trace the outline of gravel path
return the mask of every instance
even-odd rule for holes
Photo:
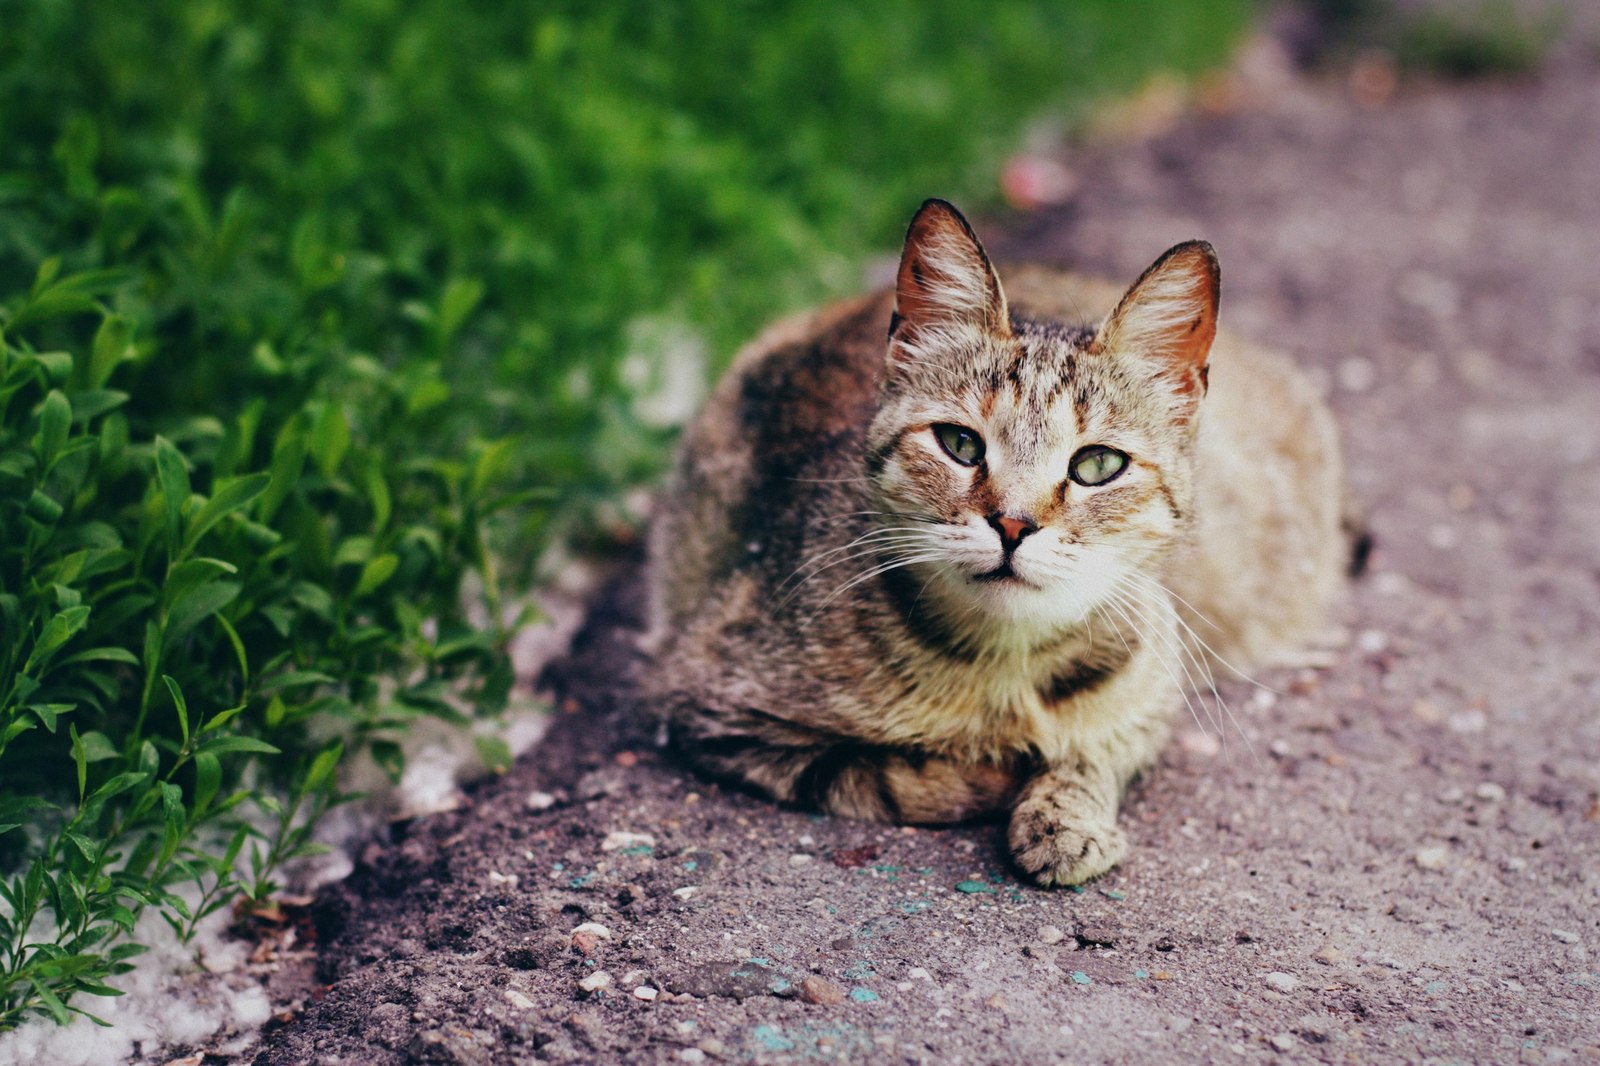
[[[909,832],[814,818],[710,787],[658,755],[627,690],[634,580],[606,600],[560,676],[565,706],[544,745],[460,811],[411,824],[393,844],[373,847],[355,875],[320,909],[326,995],[267,1038],[257,1062],[783,1062],[1536,1061],[1600,1058],[1600,309],[1600,67],[1592,53],[1559,60],[1539,81],[1409,89],[1377,108],[1355,105],[1340,85],[1288,85],[1267,106],[1185,121],[1169,134],[1076,164],[1081,192],[1066,206],[986,227],[1004,253],[1065,262],[1126,279],[1176,239],[1205,235],[1220,248],[1226,278],[1224,320],[1234,329],[1285,348],[1329,381],[1378,548],[1346,611],[1354,640],[1331,669],[1224,688],[1242,723],[1225,741],[1187,733],[1132,797],[1126,819],[1135,850],[1126,865],[1082,892],[1034,890],[1011,876],[996,827]]]

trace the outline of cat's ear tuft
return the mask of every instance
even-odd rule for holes
[[[1207,360],[1216,333],[1221,274],[1215,251],[1209,243],[1199,240],[1182,243],[1168,250],[1133,284],[1099,331],[1092,348],[1157,362],[1163,374],[1172,379],[1184,393],[1203,395],[1206,385]]]
[[[897,274],[895,307],[890,336],[913,341],[952,327],[974,327],[994,336],[1010,335],[1009,315],[999,278],[968,222],[954,206],[941,199],[928,199],[910,223]]]

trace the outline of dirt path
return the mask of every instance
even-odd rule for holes
[[[377,848],[322,914],[327,995],[267,1041],[259,1063],[844,1061],[913,1063],[1227,1061],[1588,1061],[1600,1054],[1600,453],[1600,71],[1592,54],[1559,62],[1541,81],[1408,91],[1378,110],[1361,110],[1338,87],[1296,88],[1265,109],[1205,120],[1081,166],[1082,193],[1063,209],[1015,219],[999,242],[1006,253],[1065,261],[1126,279],[1176,239],[1206,235],[1222,252],[1230,327],[1282,346],[1329,379],[1378,548],[1346,611],[1356,640],[1329,671],[1266,678],[1282,696],[1227,686],[1244,724],[1222,751],[1190,734],[1134,794],[1126,819],[1136,849],[1127,865],[1082,893],[1035,890],[1010,876],[995,828],[909,832],[813,818],[711,788],[659,757],[627,697],[629,595],[615,596],[580,644],[565,678],[568,706],[542,748],[463,810],[412,825],[405,839]],[[604,972],[611,984],[593,995],[579,987]]]

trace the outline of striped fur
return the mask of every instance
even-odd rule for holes
[[[1292,369],[1270,355],[1226,339],[1214,345],[1218,274],[1210,246],[1192,242],[1169,251],[1127,293],[1030,267],[1001,279],[956,209],[931,200],[912,223],[895,289],[778,324],[743,353],[686,435],[652,535],[652,653],[647,688],[680,747],[709,772],[788,802],[854,817],[929,824],[1008,814],[1015,860],[1042,883],[1074,883],[1105,872],[1126,849],[1115,818],[1125,784],[1158,756],[1184,688],[1201,686],[1211,653],[1261,662],[1311,635],[1340,584],[1339,462],[1327,411]],[[1119,477],[1095,487],[1070,478],[1073,458],[1085,445],[1108,445],[1131,457]],[[964,426],[983,438],[983,460],[964,466],[943,449],[935,426]],[[1099,327],[1072,324],[1071,309],[1114,308]],[[1207,365],[1214,346],[1219,369],[1207,396]]]

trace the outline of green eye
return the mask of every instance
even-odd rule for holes
[[[1097,486],[1111,481],[1125,470],[1129,460],[1126,454],[1102,445],[1092,445],[1079,450],[1072,460],[1070,474],[1073,481],[1085,486]]]
[[[932,427],[944,451],[958,463],[967,466],[975,465],[982,459],[984,452],[983,440],[973,431],[964,427],[952,424],[936,424]]]

